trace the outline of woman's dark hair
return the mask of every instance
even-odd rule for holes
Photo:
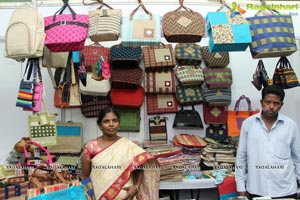
[[[282,102],[283,102],[285,96],[285,92],[284,91],[280,86],[276,85],[269,85],[265,87],[264,87],[262,91],[262,99],[264,99],[264,97],[268,94],[274,94],[279,96]]]
[[[111,112],[115,114],[117,117],[119,121],[120,119],[120,117],[118,112],[112,107],[110,107],[100,110],[97,121],[97,124],[101,123],[102,120],[106,114]]]

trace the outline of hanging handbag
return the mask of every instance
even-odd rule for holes
[[[180,105],[191,105],[200,104],[203,102],[203,98],[201,86],[195,85],[185,86],[181,85],[177,85],[176,88],[176,96],[177,100]]]
[[[184,129],[192,129],[190,128],[197,129],[203,129],[203,125],[202,120],[199,113],[195,109],[193,105],[191,110],[184,109],[182,106],[181,109],[176,113],[175,118],[173,124],[173,128]]]
[[[228,64],[229,66],[229,53],[227,52],[210,52],[208,46],[204,46],[200,48],[202,49],[201,50],[202,58],[203,59],[206,66],[207,67],[226,67]]]
[[[161,36],[161,24],[160,15],[156,14],[154,15],[150,12],[149,12],[141,1],[142,0],[138,0],[139,6],[133,10],[130,14],[130,16],[123,16],[122,19],[121,31],[122,39],[122,45],[125,46],[151,46],[160,44]],[[135,14],[136,12],[141,7],[146,14],[138,14],[140,15]]]
[[[195,43],[177,43],[175,47],[175,56],[178,63],[178,64],[183,65],[200,65],[202,60],[201,51],[201,46]]]
[[[216,106],[227,105],[231,104],[232,98],[232,93],[231,88],[219,89],[210,89],[206,87],[203,87],[203,94],[205,103],[206,103],[211,106],[215,105]]]
[[[169,42],[173,42],[177,43],[184,42],[200,42],[205,32],[205,22],[203,16],[199,13],[183,5],[183,0],[179,0],[180,5],[176,10],[165,13],[162,18],[162,28],[165,39]],[[185,10],[180,10],[183,9]]]
[[[127,47],[120,45],[115,45],[110,48],[110,61],[111,67],[126,68],[134,68],[138,67],[140,62],[142,58],[142,49],[140,46],[136,46],[132,47],[128,46]]]
[[[112,88],[127,89],[139,89],[137,88],[141,85],[143,78],[143,70],[139,67],[135,67],[137,68],[113,68],[111,71],[111,84]]]
[[[177,79],[181,85],[202,85],[202,84],[204,81],[204,76],[202,68],[199,66],[188,65],[184,65],[184,66],[179,65],[175,67],[174,72],[175,70],[175,75]]]
[[[232,73],[231,68],[204,68],[203,71],[205,79],[205,82],[208,88],[211,89],[217,88],[221,89],[226,88],[230,88],[232,84]]]
[[[87,73],[86,78],[86,85],[85,87],[81,81],[79,83],[80,93],[85,95],[98,96],[107,96],[109,92],[111,89],[111,84],[109,79],[103,79],[100,81],[98,81],[92,78],[93,74],[91,73]]]
[[[168,71],[158,72],[149,72],[145,73],[145,93],[175,93],[175,78],[173,69]]]
[[[71,83],[70,88],[69,107],[80,107],[82,104],[81,96],[79,90],[79,86],[75,76],[75,71],[74,66],[72,61],[71,64]]]
[[[120,117],[119,122],[120,120],[120,127],[119,131],[122,132],[139,132],[140,130],[140,123],[141,119],[140,108],[134,109],[130,109],[118,108],[116,109]]]
[[[167,121],[166,123],[167,117],[155,116],[148,119],[149,127],[149,135],[150,141],[162,141],[160,140],[166,141],[168,140],[167,129]]]
[[[110,6],[102,1],[100,7],[99,7],[95,10],[89,11],[88,14],[89,18],[89,22],[88,37],[93,41],[115,41],[119,39],[121,26],[122,10],[120,9],[114,9]],[[103,9],[103,6],[105,6],[109,9]],[[83,4],[88,5],[83,2]]]
[[[274,85],[278,85],[284,89],[288,89],[290,88],[297,87],[300,85],[297,77],[287,57],[280,57],[279,61],[277,63],[274,74],[273,75],[273,83]]]
[[[250,51],[253,58],[266,58],[273,57],[288,56],[292,54],[297,51],[296,39],[295,37],[292,16],[288,15],[269,15],[265,16],[255,16],[247,18],[247,20],[250,26],[252,41],[250,45]],[[272,37],[269,36],[272,35]]]
[[[268,85],[269,85],[269,78],[266,69],[265,69],[263,61],[260,59],[258,63],[255,71],[253,75],[253,80],[250,82],[254,85],[256,89],[260,91],[262,88],[262,86],[265,87]]]
[[[45,44],[49,49],[50,51],[55,52],[78,51],[82,50],[87,36],[88,28],[88,15],[82,14],[76,14],[67,1],[66,1],[62,7],[52,16],[44,17],[45,27],[45,34],[46,32]],[[70,10],[71,14],[62,14],[67,7]]]
[[[111,107],[112,104],[111,99],[109,95],[105,96],[98,96],[86,95],[82,94],[82,98],[81,113],[86,117],[98,117],[100,112],[100,110],[105,109]]]
[[[137,109],[141,107],[144,101],[144,88],[141,86],[140,86],[136,89],[126,89],[112,88],[111,91],[111,97],[112,105],[117,108]]]
[[[217,141],[223,141],[228,138],[227,134],[227,131],[221,124],[217,125],[210,124],[206,129],[206,137],[211,138]]]
[[[215,105],[210,105],[206,103],[204,103],[203,106],[203,114],[204,122],[207,124],[226,124],[227,120],[227,114],[228,106],[222,105],[217,106]]]
[[[68,56],[69,52],[52,52],[46,47],[48,46],[44,46],[43,53],[42,66],[48,68],[65,68],[67,64],[68,58]]]
[[[161,45],[150,46],[146,46],[142,47],[144,61],[145,71],[147,72],[152,71],[157,72],[166,71],[175,67],[176,63],[176,59],[175,57],[174,50],[171,44],[165,44],[161,43]]]
[[[243,122],[246,118],[260,112],[257,110],[252,110],[250,98],[245,96],[246,95],[243,95],[239,97],[239,98],[236,102],[234,108],[234,110],[228,110],[227,113],[227,124],[228,136],[239,136],[241,128]],[[240,102],[243,100],[245,100],[247,104],[248,108],[247,110],[240,110]]]
[[[146,94],[146,100],[147,110],[147,114],[152,114],[171,113],[176,113],[178,110],[178,105],[175,94]]]

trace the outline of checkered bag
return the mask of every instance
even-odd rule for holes
[[[252,38],[252,42],[250,45],[250,51],[253,58],[264,58],[273,57],[288,56],[297,51],[297,47],[296,42],[292,18],[290,15],[270,15],[266,16],[256,16],[247,18],[250,25],[251,34]]]
[[[111,107],[112,103],[109,95],[107,96],[99,96],[83,95],[82,93],[81,97],[82,101],[81,109],[81,113],[86,117],[98,117],[100,110],[110,107]]]
[[[176,87],[176,94],[177,100],[180,105],[190,105],[201,104],[203,101],[203,97],[201,87],[200,85],[195,85],[185,86],[179,85],[177,86]]]
[[[146,72],[151,71],[163,71],[168,70],[174,68],[176,64],[176,60],[174,50],[171,44],[161,44],[163,45],[149,46],[150,47],[145,46],[142,48],[143,52],[145,70]]]
[[[147,72],[145,75],[145,92],[148,93],[175,93],[175,78],[173,69],[165,72]]]
[[[142,48],[139,46],[125,46],[127,47],[120,45],[115,45],[110,48],[110,60],[112,67],[129,68],[139,67],[138,66],[142,58]]]
[[[201,51],[201,46],[195,43],[177,43],[175,47],[175,56],[178,63],[182,65],[200,65],[202,60]]]
[[[227,105],[231,104],[232,99],[231,88],[217,89],[210,89],[206,87],[203,87],[203,94],[205,103],[206,103],[211,106],[216,105]]]
[[[208,67],[226,67],[229,63],[229,53],[227,52],[210,52],[208,46],[203,46],[202,48],[201,46],[201,51],[204,62],[207,68]]]
[[[203,71],[205,79],[205,82],[207,86],[209,89],[216,88],[230,88],[232,84],[232,75],[231,68],[205,68]]]
[[[177,79],[181,85],[201,85],[204,81],[204,76],[202,68],[198,66],[188,65],[182,65],[184,66],[178,65],[180,66],[176,66],[174,70],[175,71],[175,75]]]
[[[176,113],[178,110],[178,105],[175,94],[147,94],[146,96],[147,114],[151,114],[170,113]]]
[[[114,88],[132,89],[136,89],[141,85],[143,77],[143,70],[139,67],[135,67],[137,68],[113,68],[111,71],[111,87]]]

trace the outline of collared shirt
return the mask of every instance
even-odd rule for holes
[[[293,120],[283,114],[279,114],[277,119],[269,131],[265,125],[261,117],[261,112],[246,119],[243,123],[241,129],[238,149],[237,153],[235,170],[237,189],[238,192],[248,191],[249,193],[264,196],[278,197],[290,195],[296,193],[297,189],[297,185],[296,181],[300,180],[300,137],[297,125]]]

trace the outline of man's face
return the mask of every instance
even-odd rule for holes
[[[278,95],[274,94],[267,94],[261,101],[262,110],[264,115],[268,117],[272,117],[277,115],[283,104],[283,103]]]

